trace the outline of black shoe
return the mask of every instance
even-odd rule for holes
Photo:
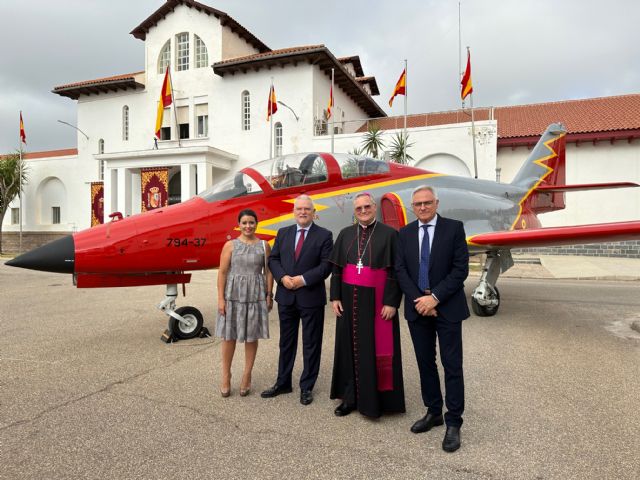
[[[262,392],[261,395],[262,398],[270,398],[275,397],[281,394],[292,393],[292,387],[287,387],[281,386],[276,384],[272,387]]]
[[[355,410],[355,406],[353,405],[349,405],[343,402],[334,410],[334,414],[340,417],[345,416],[349,414],[354,410]]]
[[[444,451],[449,452],[454,452],[459,449],[461,444],[460,435],[460,427],[447,426],[446,434],[443,440],[442,447]]]
[[[311,390],[302,390],[300,394],[300,403],[305,406],[311,404],[313,400],[313,395]]]
[[[434,415],[428,412],[424,417],[415,422],[411,427],[411,432],[416,433],[421,433],[429,431],[432,428],[436,426],[440,426],[444,424],[443,417],[442,415]]]

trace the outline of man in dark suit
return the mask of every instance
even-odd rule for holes
[[[280,331],[278,376],[275,385],[261,394],[262,398],[270,398],[285,393],[292,393],[292,372],[297,350],[299,326],[302,322],[303,370],[300,380],[300,403],[306,406],[313,401],[312,391],[319,373],[324,323],[324,310],[326,303],[325,279],[329,276],[331,269],[329,258],[333,245],[332,232],[313,223],[315,209],[311,198],[306,195],[301,195],[295,199],[293,213],[297,224],[279,229],[269,260],[269,267],[278,285],[275,298],[277,303],[280,322]]]
[[[464,396],[462,330],[462,321],[470,316],[464,292],[464,281],[468,275],[468,251],[462,222],[437,216],[438,199],[434,188],[422,186],[415,189],[412,196],[412,207],[417,219],[400,230],[395,269],[398,281],[405,296],[405,313],[413,343],[420,375],[422,397],[428,413],[411,427],[411,432],[420,433],[443,424],[442,408],[443,402],[436,362],[436,337],[439,342],[441,361],[444,369],[447,413],[443,416],[447,426],[442,448],[450,453],[460,448],[460,428],[463,422]]]

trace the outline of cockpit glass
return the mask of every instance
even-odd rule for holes
[[[209,188],[198,195],[209,202],[230,199],[263,192],[256,181],[246,174],[242,172],[238,172],[234,176],[213,185]]]
[[[340,166],[341,174],[343,179],[365,176],[376,174],[387,173],[389,172],[389,164],[385,161],[367,157],[345,154],[335,154],[334,157]]]

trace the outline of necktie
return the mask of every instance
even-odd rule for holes
[[[428,276],[429,260],[430,253],[429,236],[428,227],[431,225],[421,225],[424,230],[424,235],[422,241],[420,254],[419,277],[418,279],[419,287],[423,293],[425,291],[429,288],[429,280]]]
[[[302,229],[301,228],[299,238],[295,248],[295,260],[297,261],[299,257],[303,244],[306,230]]]

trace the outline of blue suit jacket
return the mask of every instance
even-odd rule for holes
[[[295,224],[291,226],[282,228],[278,231],[269,259],[269,267],[278,285],[276,292],[275,300],[282,305],[291,305],[296,304],[302,307],[313,307],[324,306],[326,302],[325,280],[331,272],[331,266],[328,260],[333,246],[332,232],[313,223],[308,231],[298,260],[295,260],[295,240],[297,227]],[[286,289],[281,283],[281,278],[286,275],[292,276],[303,275],[307,285],[294,291]]]
[[[468,262],[469,256],[463,224],[459,221],[438,216],[437,223],[430,253],[429,270],[429,279],[432,292],[440,302],[436,308],[440,316],[448,321],[457,322],[464,320],[470,316],[464,292],[464,281],[468,275]],[[395,266],[397,279],[405,296],[404,302],[405,317],[409,322],[417,319],[420,315],[414,307],[414,300],[423,295],[420,291],[418,285],[419,263],[419,250],[418,221],[416,220],[399,230],[399,244],[397,249]]]

